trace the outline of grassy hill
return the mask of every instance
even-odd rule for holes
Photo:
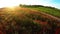
[[[19,5],[22,7],[28,8],[36,10],[47,13],[48,14],[52,15],[56,17],[59,17],[60,19],[60,9],[58,9],[54,7],[47,6],[37,5]]]
[[[21,7],[7,8],[0,8],[0,34],[53,34],[57,33],[58,34],[60,31],[60,20],[54,17],[52,17],[43,13],[40,12],[40,8],[38,12],[37,9],[35,11],[34,7],[35,9],[34,5],[32,9],[32,7],[29,7],[29,8],[25,6],[21,6]],[[37,6],[37,8],[38,8],[38,7]],[[52,8],[51,7],[51,9],[52,9]]]

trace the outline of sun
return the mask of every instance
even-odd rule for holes
[[[20,4],[19,1],[15,0],[0,0],[0,8],[4,7],[8,7],[17,6]]]

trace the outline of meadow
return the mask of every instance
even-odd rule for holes
[[[59,12],[60,10],[56,9],[52,7],[52,8],[47,8],[42,6],[40,7],[40,6],[29,6],[27,5],[27,6],[23,5],[19,7],[14,7],[14,8],[7,8],[7,7],[6,8],[0,8],[0,34],[59,34],[60,33],[60,19],[58,18],[59,17],[60,12]],[[58,12],[58,14],[55,15],[54,13],[51,13],[52,12],[52,9],[56,13]],[[49,11],[48,13],[47,11]],[[51,15],[51,14],[53,14]],[[55,17],[55,16],[57,16]],[[43,9],[44,9],[44,10]],[[54,10],[53,9],[54,9]],[[48,14],[48,15],[47,14]]]
[[[19,5],[22,7],[28,8],[36,10],[41,11],[54,16],[57,17],[59,17],[60,19],[60,9],[53,7],[40,5]]]

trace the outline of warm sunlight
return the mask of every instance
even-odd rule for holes
[[[50,6],[58,8],[60,8],[60,0],[0,0],[0,8],[5,7],[18,6],[19,4],[23,4],[32,5],[39,5]]]
[[[0,8],[4,7],[8,7],[17,6],[20,4],[19,1],[15,0],[0,0]]]

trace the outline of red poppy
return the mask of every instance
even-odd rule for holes
[[[2,34],[4,33],[0,31],[0,34]]]
[[[57,28],[55,34],[60,34],[60,28]]]

